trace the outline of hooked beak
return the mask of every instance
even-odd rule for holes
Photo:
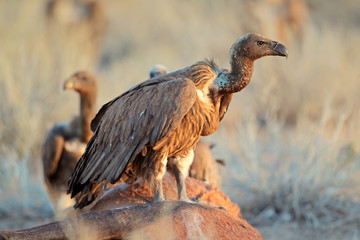
[[[288,57],[288,53],[287,49],[283,44],[273,41],[273,44],[272,49],[275,53],[275,55],[283,56],[287,58]]]
[[[64,84],[64,90],[66,90],[73,89],[74,87],[74,83],[73,78],[70,78],[66,80]]]

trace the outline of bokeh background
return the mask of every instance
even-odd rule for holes
[[[206,58],[214,58],[220,66],[229,68],[229,49],[236,39],[249,32],[256,32],[288,45],[289,59],[267,57],[256,62],[252,80],[248,87],[236,95],[218,131],[204,140],[216,144],[214,155],[225,160],[227,166],[223,168],[223,191],[241,207],[244,217],[260,231],[265,239],[360,239],[360,127],[360,111],[360,2],[356,0],[195,0],[157,0],[153,1],[131,0],[102,0],[95,19],[89,20],[81,6],[86,0],[64,1],[55,13],[47,13],[48,1],[0,0],[0,230],[20,229],[48,222],[56,214],[45,187],[40,156],[42,142],[47,131],[57,122],[67,121],[78,112],[78,97],[76,93],[63,91],[63,81],[77,70],[89,70],[97,76],[99,83],[98,107],[137,83],[146,80],[151,66],[162,62],[171,72]]]

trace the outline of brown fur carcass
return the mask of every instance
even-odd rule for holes
[[[91,126],[94,134],[87,146],[85,152],[77,164],[69,182],[68,192],[74,197],[79,194],[76,207],[82,208],[95,200],[108,183],[116,183],[130,165],[134,169],[135,175],[154,185],[154,201],[160,201],[164,200],[162,181],[167,165],[171,166],[176,179],[179,200],[188,200],[185,185],[185,179],[193,159],[193,150],[200,137],[209,135],[216,131],[230,103],[233,94],[242,90],[250,81],[255,60],[268,55],[287,56],[287,51],[284,45],[253,33],[243,36],[234,43],[230,50],[230,59],[231,71],[226,71],[218,67],[213,61],[205,60],[180,70],[150,79],[135,86],[103,106],[92,121]]]
[[[48,132],[42,146],[42,159],[44,170],[44,174],[49,186],[55,202],[63,201],[63,198],[67,199],[69,198],[61,195],[65,195],[68,180],[78,159],[80,158],[84,151],[87,143],[93,134],[90,128],[91,119],[95,116],[97,91],[97,82],[94,76],[90,72],[84,71],[76,73],[71,77],[65,81],[64,89],[69,89],[77,91],[80,96],[80,116],[76,117],[70,122],[59,123],[54,125]]]
[[[258,231],[242,219],[232,217],[223,210],[209,207],[203,205],[190,203],[182,201],[164,201],[162,202],[154,202],[147,204],[88,213],[86,214],[41,226],[23,230],[15,231],[0,231],[0,239],[109,239],[145,239],[150,240],[181,239],[234,239],[261,240],[262,238]]]
[[[148,185],[141,181],[130,184],[123,183],[104,190],[103,194],[93,206],[86,211],[96,211],[129,206],[140,204],[144,204],[150,201],[154,196]],[[232,203],[228,196],[227,196],[217,188],[207,184],[202,181],[189,177],[185,180],[188,196],[189,198],[201,201],[204,205],[206,201],[210,205],[208,206],[225,208],[232,217],[237,218],[241,218],[240,209],[237,204]],[[173,200],[177,200],[177,194],[174,176],[169,173],[166,173],[163,179],[163,188],[166,199]]]

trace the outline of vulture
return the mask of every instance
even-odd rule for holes
[[[221,188],[221,174],[219,169],[220,165],[224,166],[225,165],[224,161],[219,159],[215,159],[213,155],[211,149],[216,145],[207,143],[200,139],[197,143],[194,152],[194,158],[192,163],[190,167],[188,176],[203,181],[207,182],[207,183],[216,187]],[[166,67],[160,64],[152,66],[149,72],[150,79],[162,75],[166,74],[168,71]]]
[[[94,201],[108,183],[116,183],[129,166],[134,170],[134,174],[153,186],[154,194],[154,201],[161,201],[165,200],[162,187],[162,180],[168,165],[174,175],[177,183],[178,200],[188,200],[184,181],[194,157],[194,147],[201,137],[214,133],[227,110],[234,93],[240,91],[248,85],[253,71],[254,61],[262,57],[271,55],[287,57],[287,50],[285,46],[255,33],[250,33],[238,39],[232,46],[230,50],[230,71],[224,70],[218,66],[213,60],[203,60],[183,69],[153,78],[147,80],[136,85],[102,106],[91,123],[91,129],[95,132],[76,166],[69,180],[68,191],[73,199],[77,195],[75,208],[82,208]]]
[[[87,142],[89,141],[93,134],[90,128],[90,123],[96,112],[97,82],[95,77],[90,72],[84,71],[79,71],[64,82],[64,89],[68,90],[71,89],[77,91],[80,96],[80,116],[75,118],[69,122],[59,123],[49,130],[45,138],[42,148],[42,158],[45,176],[52,187],[60,191],[65,192],[67,187],[68,180],[75,166],[77,161],[83,153]]]
[[[167,68],[161,64],[157,64],[153,66],[152,66],[149,72],[149,77],[152,78],[162,75],[167,74],[168,72]]]

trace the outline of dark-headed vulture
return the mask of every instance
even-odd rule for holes
[[[90,121],[94,118],[96,111],[97,83],[96,79],[90,72],[84,71],[76,73],[64,82],[64,89],[69,90],[69,89],[77,91],[80,96],[80,116],[74,118],[71,122],[59,123],[49,130],[45,138],[42,148],[42,158],[45,176],[54,189],[65,192],[67,187],[68,180],[75,166],[77,161],[83,153],[87,142],[89,141],[93,134],[90,128]]]
[[[91,128],[95,133],[89,142],[69,181],[68,192],[73,197],[80,194],[74,207],[81,208],[91,203],[108,183],[116,183],[129,166],[134,170],[136,176],[141,177],[154,186],[154,201],[164,200],[162,180],[168,164],[177,180],[178,200],[188,200],[184,182],[185,177],[188,173],[194,154],[193,150],[200,137],[210,135],[216,131],[222,118],[228,108],[233,93],[238,92],[247,86],[251,77],[255,60],[268,55],[287,56],[287,50],[284,45],[253,33],[244,36],[237,40],[230,49],[230,59],[231,71],[222,70],[213,61],[205,60],[180,70],[150,79],[140,83],[104,105],[99,111],[91,123]]]

